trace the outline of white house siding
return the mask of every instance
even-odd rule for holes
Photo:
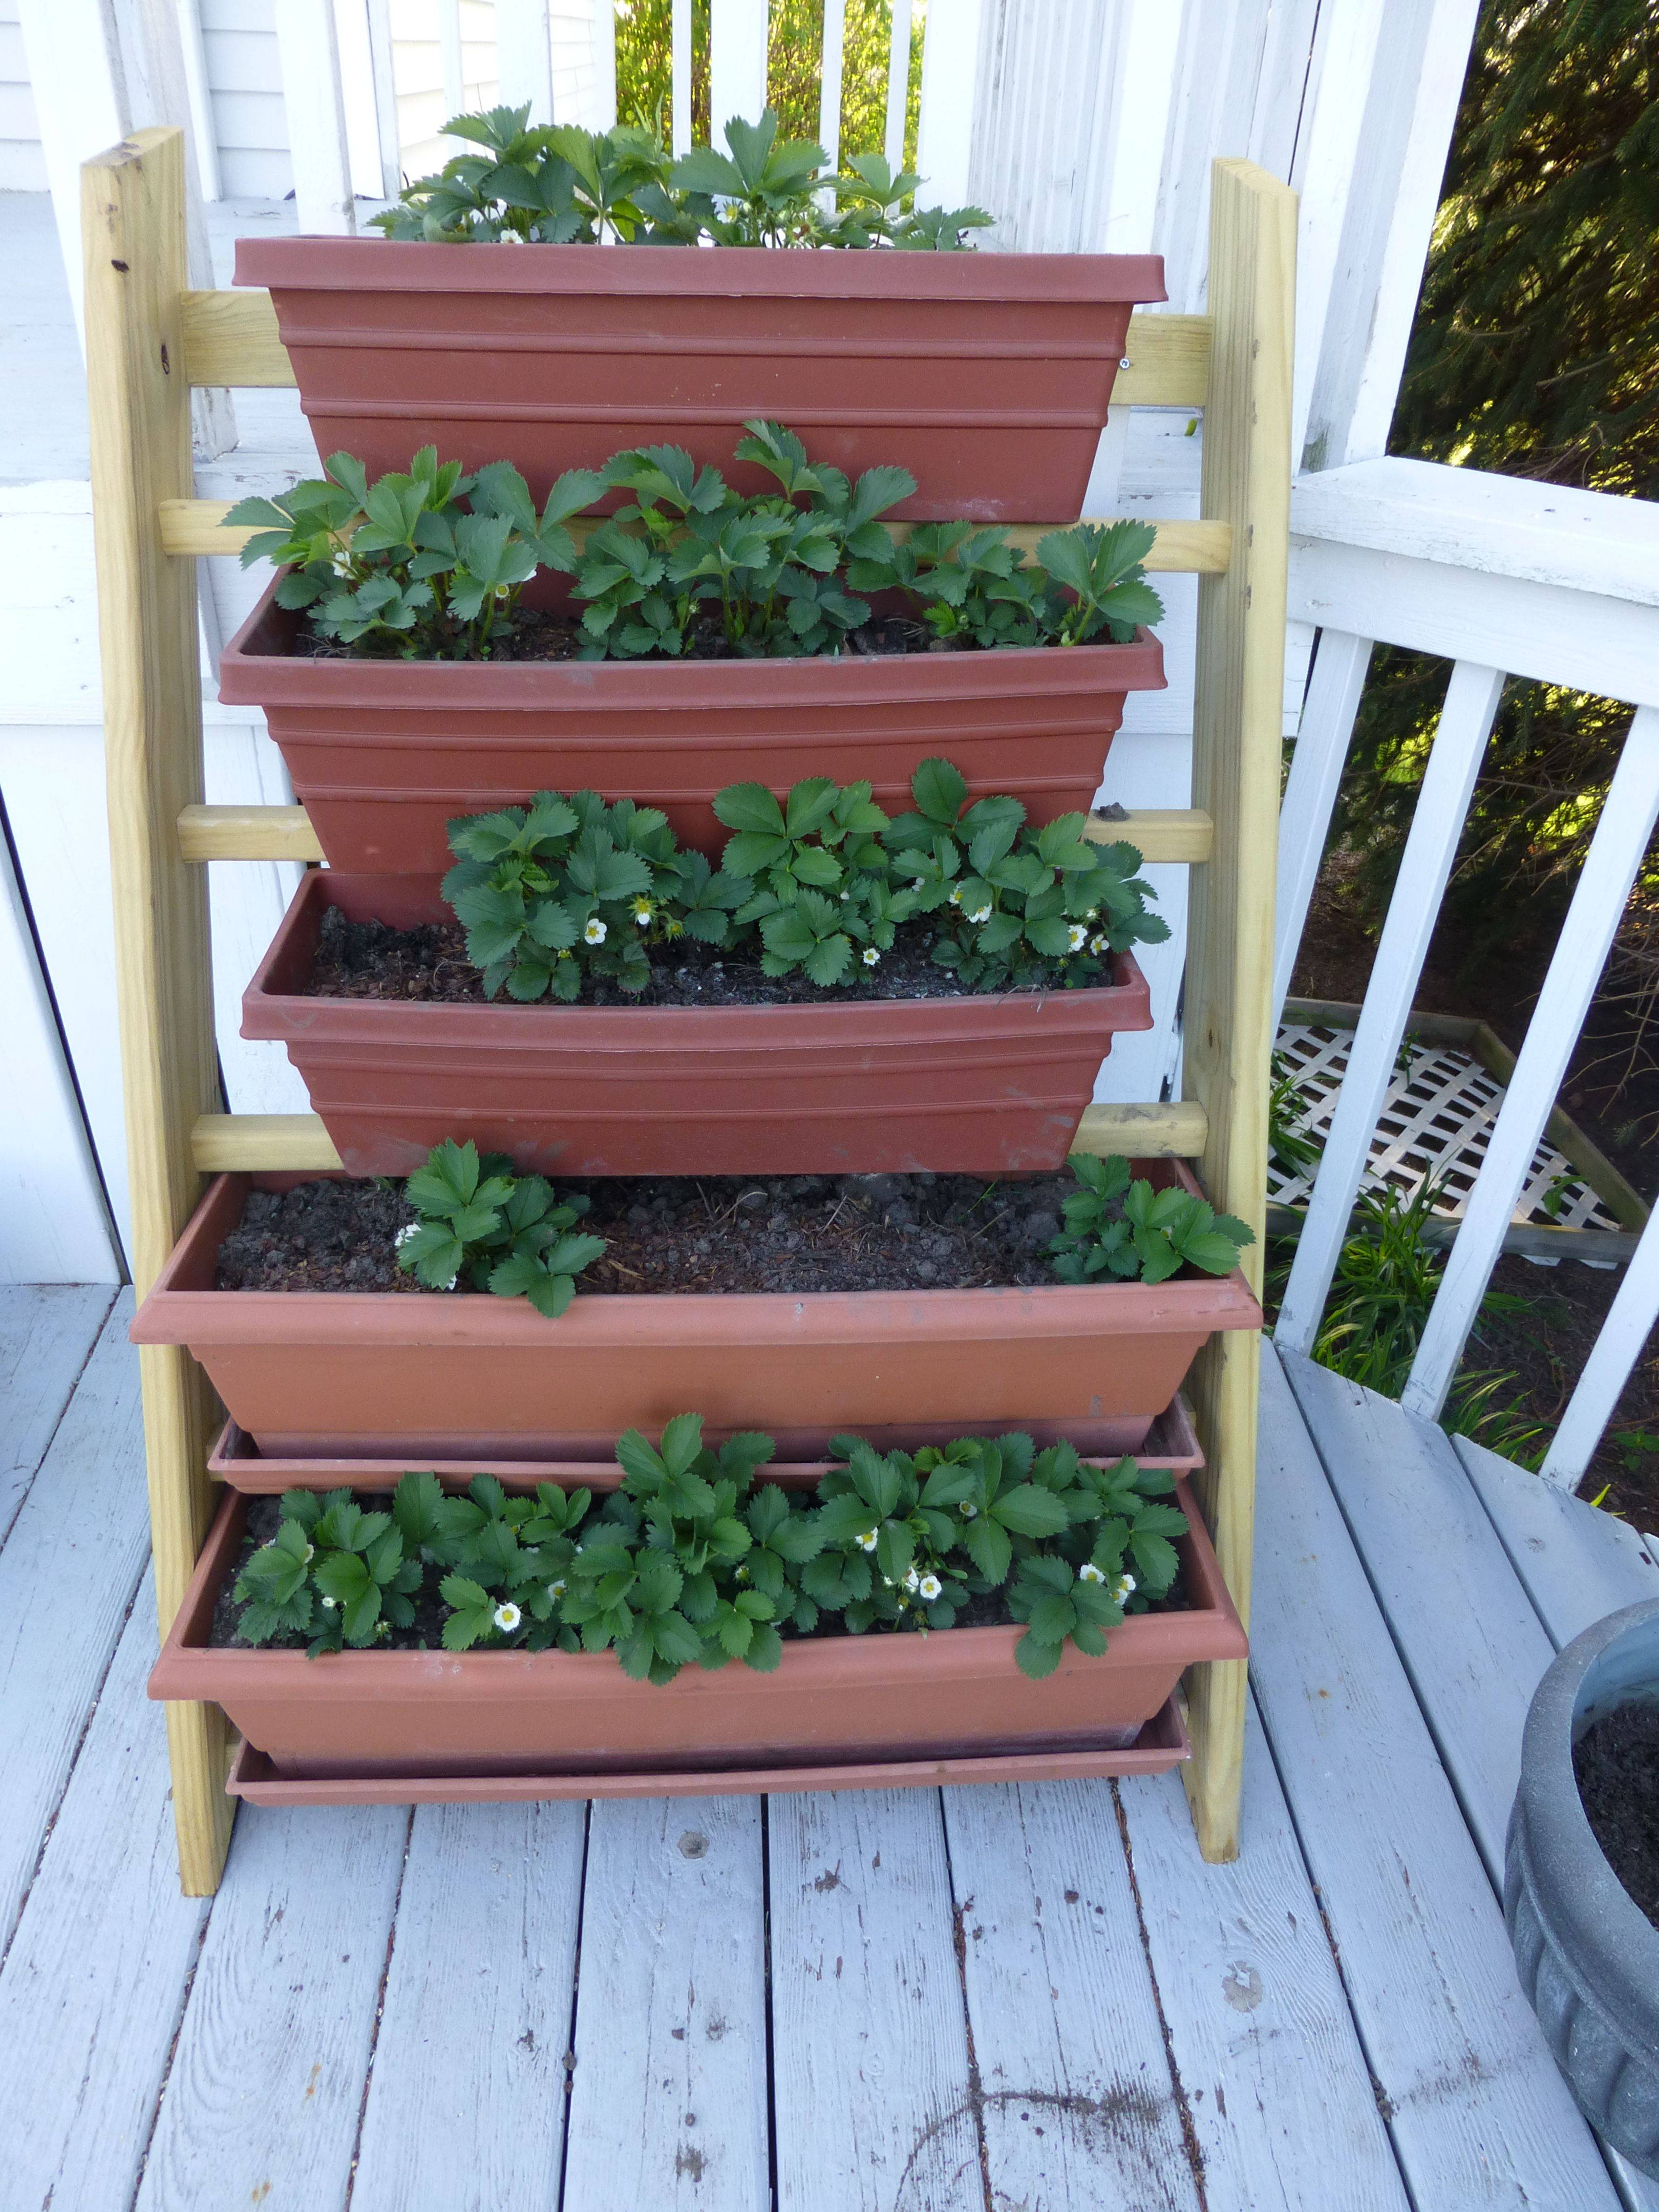
[[[47,176],[24,52],[16,0],[0,0],[0,191],[44,191],[47,187]]]

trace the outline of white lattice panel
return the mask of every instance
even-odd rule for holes
[[[1376,1189],[1387,1182],[1409,1197],[1432,1178],[1438,1187],[1433,1211],[1451,1218],[1461,1218],[1486,1152],[1492,1127],[1504,1097],[1504,1086],[1468,1053],[1451,1044],[1419,1042],[1407,1038],[1374,1135],[1361,1188]],[[1277,1048],[1291,1067],[1304,1109],[1301,1127],[1322,1148],[1328,1133],[1354,1034],[1323,1024],[1285,1024],[1278,1032]],[[1540,1144],[1513,1215],[1515,1223],[1618,1231],[1621,1224],[1561,1152],[1547,1141]],[[1312,1191],[1312,1172],[1285,1174],[1270,1156],[1267,1180],[1269,1202],[1304,1206]]]

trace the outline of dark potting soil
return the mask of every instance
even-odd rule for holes
[[[545,611],[520,608],[489,641],[484,654],[444,654],[437,658],[513,661],[556,661],[577,659],[589,639],[579,619]],[[900,616],[870,622],[848,635],[842,658],[883,657],[934,651],[977,650],[969,641],[937,640],[924,623]],[[710,617],[694,625],[681,655],[652,654],[643,658],[656,663],[670,660],[720,660],[756,658],[732,647],[716,619]],[[386,659],[399,657],[373,641],[358,647],[320,635],[307,620],[300,625],[294,648],[297,657]]]
[[[592,1203],[580,1226],[607,1239],[608,1252],[578,1278],[578,1296],[672,1292],[813,1292],[1054,1285],[1046,1247],[1062,1225],[1061,1200],[1078,1187],[1068,1171],[999,1182],[979,1176],[915,1174],[738,1177],[572,1179],[556,1185],[561,1196],[586,1193]],[[398,1183],[342,1180],[307,1182],[284,1193],[250,1191],[240,1221],[220,1246],[215,1285],[221,1290],[401,1291],[435,1297],[394,1264],[397,1232],[415,1217]]]
[[[281,1520],[279,1498],[265,1496],[251,1498],[240,1547],[216,1595],[208,1639],[210,1649],[253,1648],[239,1638],[238,1627],[244,1607],[232,1595],[239,1577],[256,1551],[276,1536]],[[389,1627],[389,1633],[372,1648],[385,1650],[417,1650],[440,1648],[446,1613],[434,1577],[416,1599],[416,1619],[408,1627]],[[952,1626],[964,1627],[1010,1625],[1010,1617],[1000,1591],[975,1595],[959,1612]],[[808,1640],[849,1634],[839,1615],[825,1613],[810,1639],[800,1639],[800,1632],[780,1623],[780,1633],[787,1640]],[[1166,1595],[1141,1609],[1162,1613],[1188,1610],[1183,1577],[1180,1575]],[[353,1492],[358,1504],[366,1511],[389,1510],[391,1492]],[[258,1649],[302,1651],[309,1640],[302,1635],[277,1637]],[[872,1636],[902,1632],[884,1628],[865,1632]]]
[[[626,993],[607,978],[588,978],[577,1004],[616,1006],[715,1006],[838,1003],[971,995],[951,973],[932,961],[933,929],[917,923],[871,969],[856,963],[842,986],[822,989],[799,973],[781,978],[768,977],[755,956],[710,946],[688,938],[649,950],[653,981],[641,994]],[[301,994],[331,999],[485,1004],[482,972],[466,957],[465,929],[453,921],[396,929],[377,921],[353,922],[335,907],[325,912],[314,964]],[[516,1004],[503,993],[495,1003]],[[544,999],[544,1008],[565,1003]]]
[[[1646,1703],[1620,1706],[1592,1723],[1574,1747],[1574,1771],[1586,1816],[1605,1856],[1629,1895],[1656,1927],[1659,1927],[1659,1705]]]

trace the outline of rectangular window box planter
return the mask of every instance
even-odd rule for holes
[[[381,1000],[303,995],[326,909],[402,927],[452,919],[429,880],[308,872],[243,999],[242,1036],[282,1041],[350,1175],[408,1175],[447,1137],[510,1155],[520,1171],[559,1176],[1039,1170],[1062,1165],[1115,1034],[1152,1027],[1149,987],[1132,956],[1116,955],[1111,984],[1093,988],[765,1006],[598,1006]]]
[[[1130,642],[786,659],[473,662],[313,657],[295,652],[301,617],[275,605],[275,578],[221,659],[221,700],[261,708],[331,866],[439,875],[451,862],[445,827],[453,817],[524,803],[535,790],[583,791],[663,808],[680,840],[717,857],[727,835],[712,812],[714,793],[731,783],[756,780],[781,790],[811,775],[872,784],[875,799],[892,814],[910,810],[910,778],[924,759],[944,756],[961,768],[974,794],[1012,793],[1037,823],[1092,805],[1127,691],[1164,688],[1162,646],[1147,630]]]
[[[226,1497],[149,1685],[152,1698],[217,1704],[278,1774],[299,1778],[602,1773],[647,1768],[666,1773],[1127,1747],[1170,1696],[1183,1668],[1197,1661],[1243,1658],[1248,1645],[1188,1486],[1180,1482],[1173,1501],[1188,1516],[1189,1534],[1179,1541],[1187,1607],[1133,1615],[1109,1633],[1106,1656],[1091,1659],[1069,1647],[1054,1674],[1034,1683],[1015,1664],[1018,1626],[787,1640],[780,1666],[769,1674],[734,1664],[713,1672],[690,1667],[666,1686],[629,1680],[612,1653],[348,1651],[311,1661],[301,1652],[209,1647],[214,1601],[235,1559],[248,1505],[235,1494]]]
[[[1159,256],[433,243],[313,237],[237,240],[234,283],[268,287],[319,453],[351,452],[379,475],[429,442],[470,470],[500,457],[514,459],[540,498],[555,476],[641,444],[676,443],[752,492],[763,479],[731,464],[742,422],[757,416],[787,422],[817,459],[854,474],[879,463],[903,465],[927,490],[898,511],[918,518],[1068,521],[1079,514],[1134,307],[1167,299]]]
[[[1215,1329],[1260,1328],[1261,1312],[1242,1273],[1163,1283],[839,1293],[580,1295],[559,1321],[547,1322],[526,1304],[480,1293],[222,1291],[213,1288],[217,1247],[240,1217],[248,1187],[289,1188],[304,1176],[216,1177],[131,1325],[134,1342],[185,1344],[204,1368],[228,1412],[264,1454],[395,1457],[413,1467],[471,1454],[511,1459],[594,1456],[630,1425],[653,1432],[688,1407],[703,1413],[711,1431],[763,1428],[789,1460],[817,1457],[835,1433],[939,1429],[945,1436],[1058,1424],[1083,1449],[1115,1453],[1139,1449],[1156,1415],[1170,1403],[1200,1346]],[[1197,1188],[1180,1162],[1138,1163],[1153,1183]]]
[[[209,1476],[246,1495],[276,1495],[293,1487],[324,1491],[349,1486],[362,1491],[392,1490],[408,1467],[405,1458],[311,1458],[262,1455],[236,1423],[228,1421],[215,1442],[207,1462]],[[424,1462],[448,1486],[461,1488],[477,1474],[491,1474],[509,1491],[527,1492],[544,1482],[579,1485],[601,1493],[617,1488],[621,1475],[611,1449],[613,1438],[598,1458],[564,1456],[538,1462],[475,1457]],[[1154,1421],[1135,1455],[1140,1466],[1163,1468],[1179,1474],[1191,1474],[1204,1464],[1184,1400],[1178,1398]],[[767,1468],[767,1479],[788,1490],[811,1489],[822,1477],[826,1462],[775,1461]],[[878,1439],[883,1449],[945,1443],[960,1431],[945,1423],[926,1432],[912,1425]],[[1044,1444],[1058,1440],[1060,1428],[1054,1425],[1037,1440]],[[708,1440],[717,1444],[724,1437],[710,1429]]]

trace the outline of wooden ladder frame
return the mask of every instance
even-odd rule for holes
[[[132,1270],[138,1296],[149,1291],[214,1171],[337,1168],[338,1157],[314,1116],[228,1116],[220,1097],[210,982],[206,860],[322,858],[302,808],[204,806],[195,556],[237,549],[219,505],[194,499],[190,397],[192,387],[292,386],[295,379],[265,293],[190,290],[186,275],[183,132],[144,130],[82,169],[88,392],[117,973],[132,1206]],[[1089,1109],[1078,1132],[1081,1149],[1198,1158],[1212,1201],[1255,1230],[1244,1268],[1261,1292],[1289,507],[1295,195],[1253,164],[1226,159],[1214,164],[1208,316],[1135,315],[1114,401],[1204,409],[1203,522],[1162,523],[1148,568],[1200,574],[1192,809],[1143,813],[1098,833],[1133,839],[1148,859],[1193,864],[1185,997],[1185,1101]],[[182,1347],[139,1348],[158,1612],[164,1638],[183,1599],[216,1500],[204,1466],[216,1405],[204,1374]],[[1197,1487],[1240,1616],[1249,1606],[1259,1360],[1256,1335],[1233,1331],[1210,1341],[1189,1382],[1208,1463]],[[1247,1685],[1244,1662],[1197,1665],[1185,1683],[1194,1753],[1184,1776],[1202,1856],[1220,1862],[1237,1855]],[[192,1896],[217,1887],[235,1806],[225,1793],[228,1731],[218,1707],[173,1704],[167,1710],[181,1885]]]

